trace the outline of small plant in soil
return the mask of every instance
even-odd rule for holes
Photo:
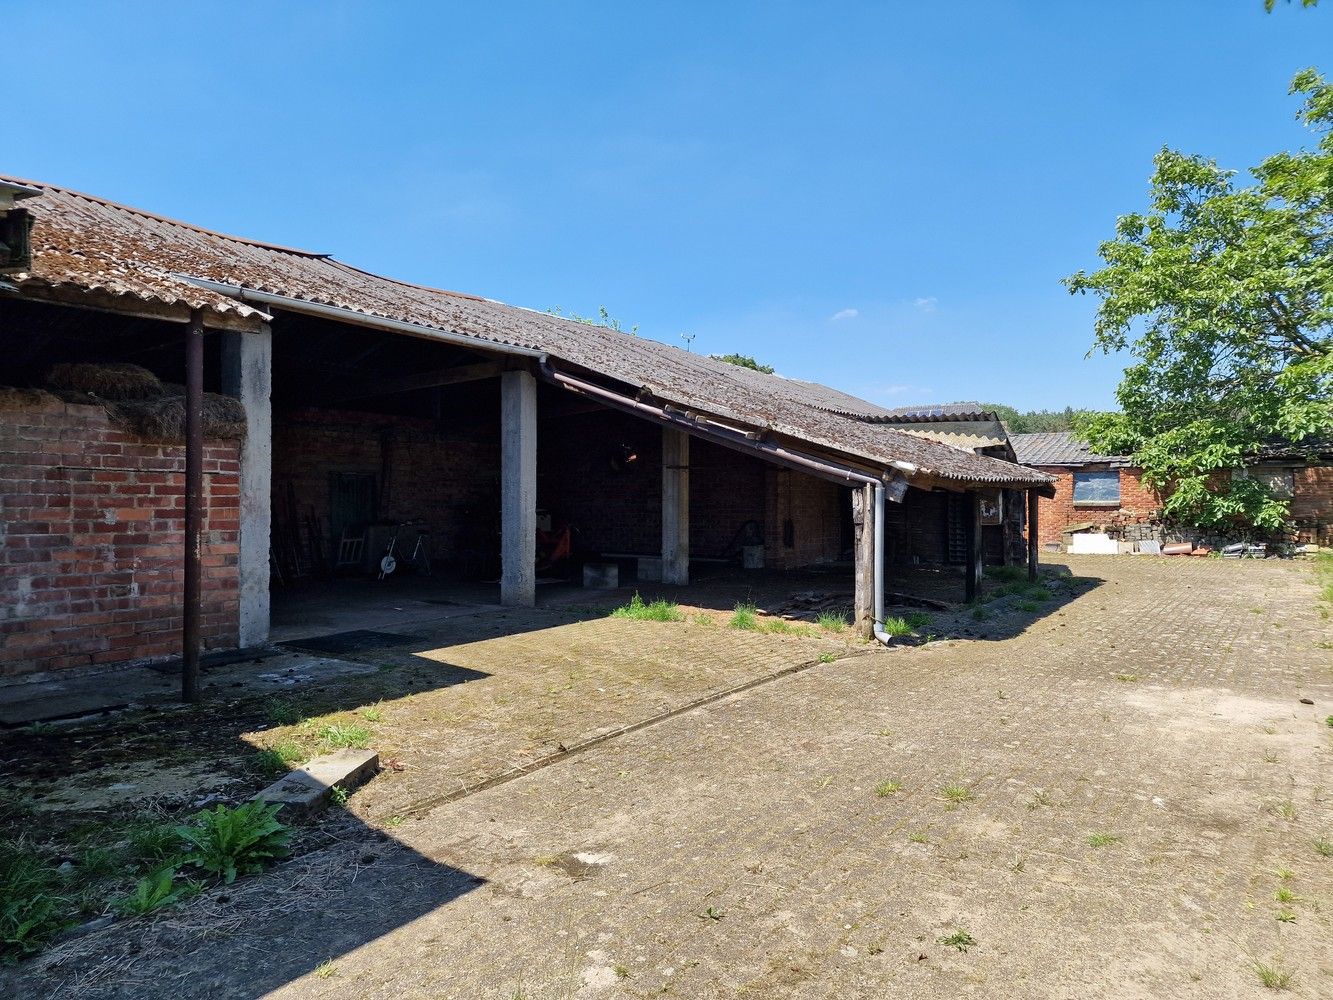
[[[168,867],[139,879],[129,895],[115,902],[113,906],[122,915],[141,916],[174,904],[198,894],[202,887],[200,883],[192,881],[176,882],[176,870]]]
[[[906,618],[890,616],[885,619],[883,625],[883,631],[890,636],[897,638],[911,636],[915,631],[913,627]]]
[[[610,617],[614,618],[641,621],[676,622],[684,620],[684,615],[675,603],[660,599],[645,604],[640,594],[636,592],[629,603],[613,610]]]
[[[276,818],[280,805],[251,801],[232,809],[220,803],[214,810],[203,810],[196,814],[188,825],[177,826],[177,832],[189,847],[183,862],[192,864],[230,884],[239,875],[259,872],[274,861],[287,856],[290,829]]]
[[[876,795],[880,797],[887,797],[901,790],[902,786],[899,782],[892,780],[885,780],[878,784],[875,789]]]
[[[361,715],[367,722],[376,723],[383,721],[383,712],[377,705],[368,707],[362,710]]]
[[[970,947],[974,946],[978,943],[966,930],[959,928],[950,935],[938,938],[937,943],[946,946],[955,948],[960,952],[966,953]]]
[[[1091,834],[1087,838],[1087,843],[1094,848],[1098,848],[1112,845],[1117,843],[1122,839],[1117,835],[1104,832],[1099,832]]]
[[[832,663],[836,658],[835,654],[828,652],[824,652],[819,655],[818,660],[819,663],[824,664]]]
[[[944,786],[939,794],[952,805],[956,806],[973,800],[974,796],[970,788],[960,783],[955,783]]]
[[[927,834],[919,832],[915,832],[908,835],[909,842],[916,844],[927,844],[930,842]]]
[[[1313,841],[1313,847],[1316,853],[1325,858],[1333,858],[1333,840],[1320,838]]]
[[[1257,961],[1252,964],[1252,968],[1262,985],[1269,989],[1276,990],[1286,990],[1291,987],[1293,980],[1293,974],[1277,965],[1270,965]]]
[[[728,623],[730,628],[741,630],[757,630],[759,626],[756,607],[753,603],[743,602],[736,605],[732,616]]]
[[[46,941],[66,925],[62,912],[68,900],[63,896],[60,875],[50,863],[20,843],[0,842],[0,964],[10,964],[25,955],[38,951]]]
[[[291,700],[282,698],[268,698],[264,704],[264,713],[269,722],[275,725],[292,725],[303,721],[304,716],[299,706]]]
[[[331,957],[318,964],[313,971],[315,976],[322,979],[327,979],[336,978],[339,974],[339,970]]]
[[[711,906],[697,915],[699,918],[708,922],[716,922],[721,920],[725,915],[725,911],[719,910]]]

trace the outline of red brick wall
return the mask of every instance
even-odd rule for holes
[[[1294,490],[1290,506],[1290,514],[1297,530],[1297,542],[1315,542],[1322,545],[1333,545],[1333,465],[1297,467],[1293,475]]]
[[[9,675],[180,654],[184,498],[184,446],[146,442],[112,427],[102,407],[65,404],[48,396],[44,401],[0,413],[0,514],[0,674]],[[237,445],[227,441],[206,444],[204,473],[207,513],[204,528],[203,640],[207,648],[227,648],[237,643],[238,597],[239,462]]]
[[[1113,520],[1124,521],[1149,521],[1155,518],[1161,506],[1161,496],[1141,479],[1141,470],[1130,468],[1119,469],[1120,501],[1119,507],[1075,504],[1073,500],[1073,470],[1065,467],[1036,467],[1041,471],[1057,477],[1055,498],[1039,497],[1038,515],[1039,521],[1038,539],[1041,544],[1060,542],[1063,531],[1071,524],[1090,522],[1099,524]],[[1104,470],[1105,466],[1088,466],[1087,470]]]
[[[769,465],[766,470],[765,565],[781,568],[805,566],[838,558],[842,547],[843,521],[842,505],[851,503],[849,491],[836,484],[794,471]],[[790,518],[792,547],[787,547],[784,524]]]
[[[311,409],[276,413],[273,422],[273,490],[275,519],[289,519],[292,497],[302,526],[312,510],[319,523],[327,560],[338,540],[331,538],[331,472],[373,475],[378,500],[377,519],[387,522],[423,520],[430,534],[431,558],[447,567],[457,563],[464,547],[476,545],[476,538],[492,535],[498,558],[499,449],[498,418],[459,429],[426,419],[346,411]]]

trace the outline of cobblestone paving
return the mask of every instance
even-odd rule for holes
[[[31,964],[17,981],[19,995],[542,998],[593,997],[1251,997],[1263,994],[1254,962],[1290,972],[1295,996],[1333,996],[1333,862],[1313,845],[1333,838],[1333,679],[1332,628],[1318,608],[1309,568],[1291,563],[1119,558],[1069,560],[1073,573],[1098,580],[1075,599],[999,639],[960,640],[842,659],[687,713],[393,827],[380,842],[351,816],[332,826],[334,845],[219,899],[212,893],[159,924],[114,927],[45,969]],[[624,629],[625,641],[652,644],[654,632]]]

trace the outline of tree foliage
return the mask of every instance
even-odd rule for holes
[[[1267,12],[1271,12],[1276,5],[1276,0],[1264,0],[1264,7]],[[1318,0],[1301,0],[1301,6],[1307,8],[1314,7],[1318,5]],[[1286,0],[1288,4],[1292,0]]]
[[[1070,431],[1074,429],[1076,421],[1083,417],[1092,415],[1092,411],[1077,409],[1068,406],[1061,410],[1035,410],[1021,411],[1005,404],[991,403],[982,403],[985,409],[996,413],[1010,434]]]
[[[761,364],[753,357],[734,353],[723,355],[709,355],[712,359],[747,368],[767,374],[773,374],[775,370],[773,366]]]
[[[1167,491],[1166,514],[1199,526],[1248,525],[1271,529],[1284,523],[1287,505],[1254,479],[1216,473],[1236,468],[1273,440],[1311,444],[1333,432],[1333,89],[1314,69],[1297,74],[1290,89],[1304,98],[1298,117],[1318,136],[1315,149],[1276,153],[1251,170],[1254,184],[1239,184],[1234,173],[1203,157],[1164,149],[1156,156],[1149,211],[1120,217],[1115,238],[1100,245],[1104,267],[1090,274],[1081,271],[1064,280],[1071,292],[1100,296],[1093,349],[1109,353],[1128,350],[1133,358],[1116,392],[1122,411],[1081,419],[1078,430],[1098,452],[1133,455],[1151,483]]]

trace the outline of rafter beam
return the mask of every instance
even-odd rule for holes
[[[388,378],[368,380],[348,391],[340,393],[335,401],[390,395],[396,393],[463,383],[498,377],[502,371],[501,364],[488,362]]]

